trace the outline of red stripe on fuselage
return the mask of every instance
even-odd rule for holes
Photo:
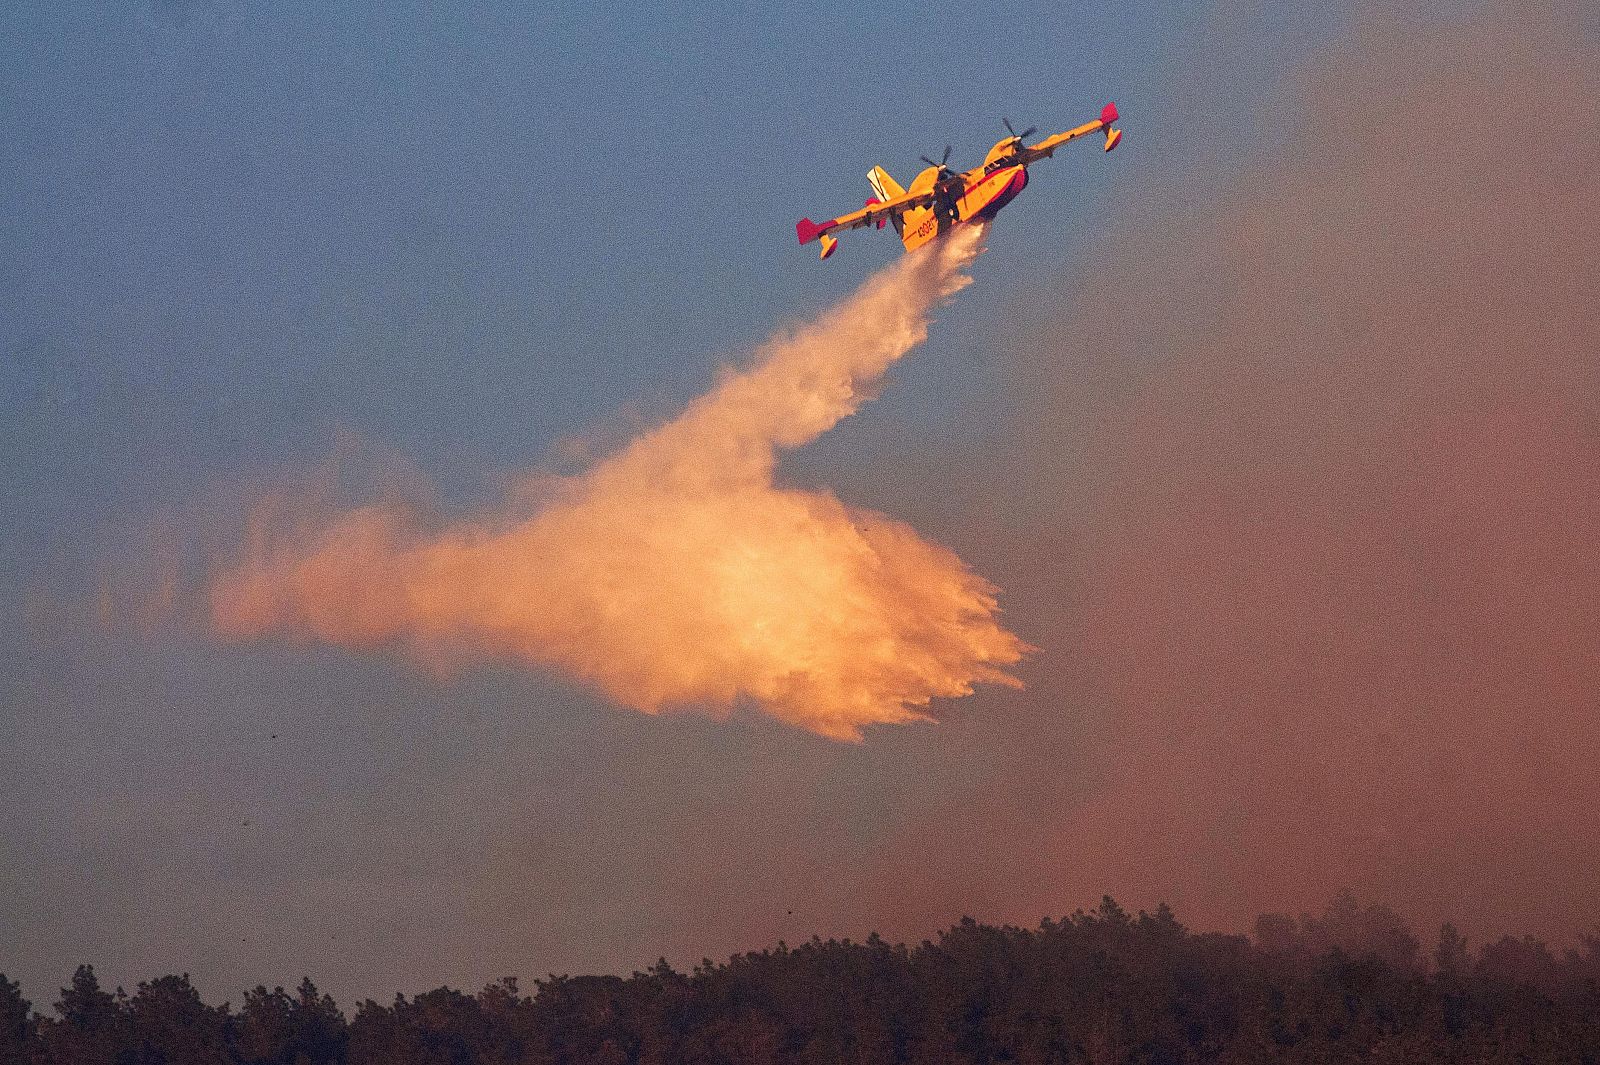
[[[970,198],[977,194],[982,199],[981,191],[986,184],[1004,178],[1005,182],[1004,186],[989,196],[984,204],[967,219],[990,219],[1025,187],[1027,180],[1026,168],[1018,165],[997,170],[976,182],[962,198]]]

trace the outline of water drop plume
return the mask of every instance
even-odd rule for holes
[[[995,589],[951,553],[895,519],[843,503],[830,492],[782,487],[775,480],[778,453],[812,441],[859,407],[891,364],[926,338],[931,312],[970,281],[964,270],[981,251],[982,231],[966,228],[898,261],[815,321],[771,341],[678,415],[575,476],[529,478],[528,488],[497,509],[429,528],[401,507],[379,504],[309,518],[279,497],[260,509],[241,554],[222,567],[211,584],[211,616],[217,631],[236,640],[276,635],[361,647],[397,646],[445,669],[484,656],[515,659],[579,678],[624,706],[649,713],[681,707],[722,714],[743,703],[824,736],[855,741],[866,726],[926,719],[931,699],[967,695],[977,683],[1017,684],[1006,671],[1028,648],[998,623]]]

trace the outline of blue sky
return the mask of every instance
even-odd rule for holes
[[[782,320],[814,310],[896,252],[889,240],[855,240],[824,270],[793,245],[793,219],[846,209],[868,194],[861,175],[875,161],[908,176],[918,155],[954,143],[958,160],[977,158],[1000,133],[1000,119],[1065,127],[1115,96],[1144,140],[1182,151],[1182,130],[1164,127],[1152,100],[1202,17],[1120,6],[1111,11],[999,6],[986,17],[981,40],[945,30],[965,9],[688,5],[645,12],[580,5],[465,9],[401,4],[374,15],[337,7],[192,4],[117,7],[21,4],[7,15],[15,59],[4,76],[6,150],[14,197],[7,233],[5,350],[21,387],[7,390],[14,523],[51,529],[186,495],[217,476],[324,453],[339,430],[395,447],[451,487],[540,456],[551,443],[632,402],[657,415],[703,387],[716,364],[745,350]],[[988,265],[974,304],[998,304],[1007,284],[1066,257],[1119,170],[1085,154],[1061,159],[1007,220],[1007,255]],[[977,371],[945,366],[929,387],[909,390],[923,406],[947,405]],[[980,324],[951,342],[969,355],[985,332]],[[984,324],[981,305],[961,318]]]

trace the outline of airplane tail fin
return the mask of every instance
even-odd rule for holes
[[[880,166],[875,166],[869,171],[867,176],[875,194],[880,201],[887,201],[904,194],[905,190]]]
[[[876,197],[879,202],[886,202],[894,198],[905,194],[905,189],[880,166],[875,166],[868,172],[867,177]],[[893,215],[890,220],[897,234],[901,234],[903,230],[903,222],[900,215]]]

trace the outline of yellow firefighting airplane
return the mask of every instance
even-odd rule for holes
[[[1027,166],[1040,159],[1050,157],[1058,148],[1079,137],[1098,132],[1105,133],[1104,151],[1112,151],[1120,141],[1123,132],[1113,126],[1119,115],[1113,102],[1103,108],[1100,119],[1055,135],[1029,147],[1021,142],[1036,131],[1031,127],[1019,134],[1004,120],[1009,135],[992,146],[981,167],[958,173],[946,166],[951,149],[947,147],[939,163],[922,156],[927,166],[905,190],[882,167],[874,167],[867,176],[875,194],[862,209],[818,224],[804,218],[795,225],[801,245],[821,238],[821,259],[827,259],[838,247],[838,239],[831,234],[874,224],[881,229],[886,222],[894,226],[908,252],[960,223],[990,219],[1027,185]]]

